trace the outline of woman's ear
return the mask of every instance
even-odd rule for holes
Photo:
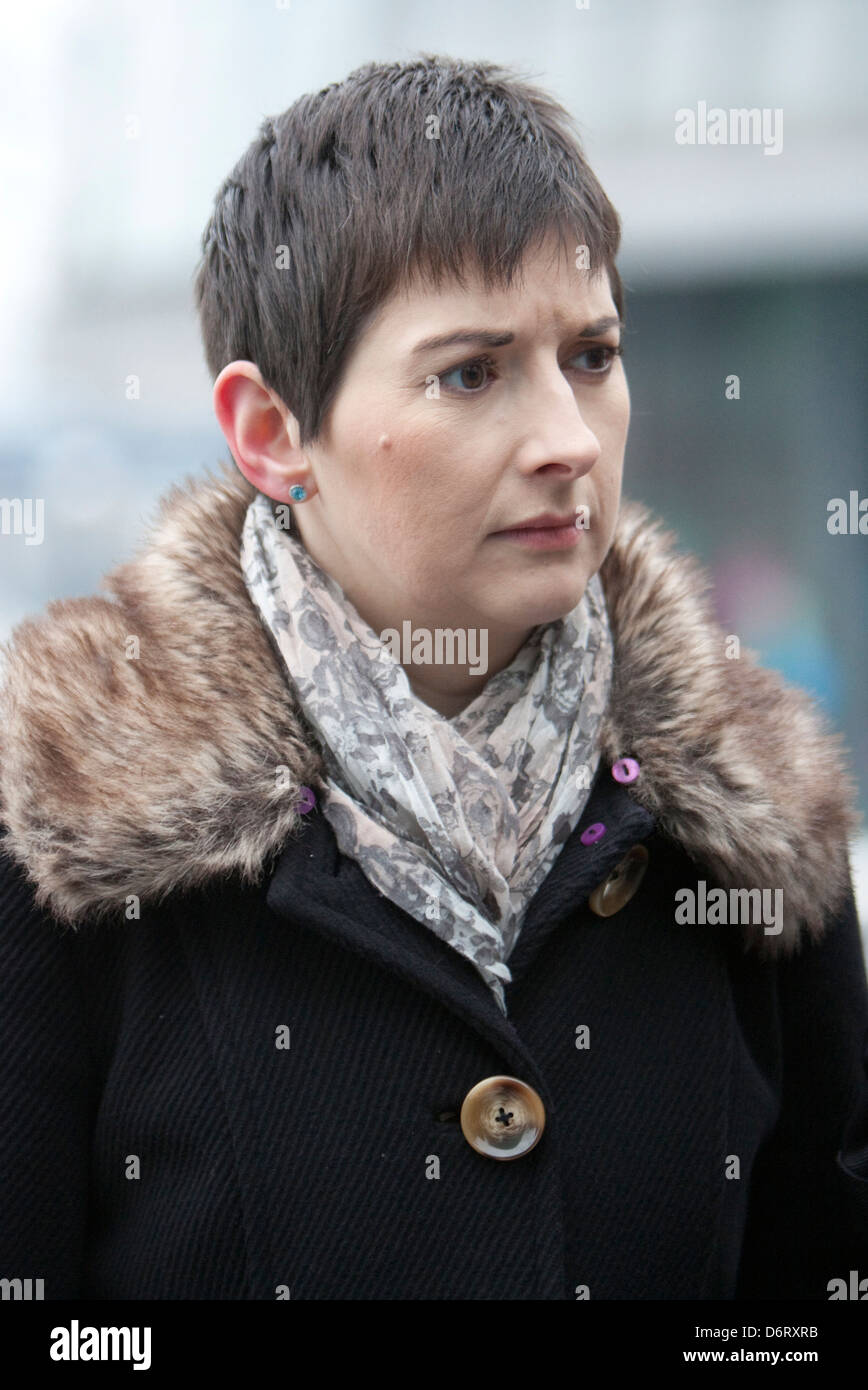
[[[316,489],[310,465],[298,443],[299,431],[298,422],[276,393],[265,385],[258,367],[250,361],[238,360],[224,366],[214,383],[213,404],[216,417],[238,467],[247,480],[261,492],[277,501],[288,501],[291,488],[303,488],[308,499]]]

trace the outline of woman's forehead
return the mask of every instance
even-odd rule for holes
[[[528,268],[528,274],[514,280],[510,286],[486,286],[478,276],[462,285],[454,279],[437,284],[420,278],[383,303],[367,325],[364,336],[372,340],[388,335],[390,345],[403,353],[419,356],[443,346],[460,345],[460,339],[483,334],[513,337],[523,332],[552,328],[558,332],[595,335],[621,324],[604,270],[595,275],[563,265],[559,271],[543,262]],[[451,337],[452,343],[440,341]]]

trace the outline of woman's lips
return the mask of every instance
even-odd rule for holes
[[[562,526],[526,527],[492,533],[492,538],[511,540],[532,549],[546,550],[565,549],[577,544],[582,532],[573,522]]]

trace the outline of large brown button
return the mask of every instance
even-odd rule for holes
[[[644,845],[636,843],[603,881],[594,889],[589,898],[588,905],[595,914],[602,917],[608,917],[615,914],[629,902],[635,894],[644,875],[649,859],[649,852]]]
[[[480,1081],[466,1095],[460,1113],[460,1124],[465,1137],[473,1149],[483,1155],[502,1160],[510,1160],[527,1154],[538,1142],[545,1126],[545,1109],[538,1091],[512,1076],[496,1075]]]

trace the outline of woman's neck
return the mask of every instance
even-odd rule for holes
[[[529,629],[525,633],[491,643],[488,652],[489,661],[484,672],[480,673],[466,665],[450,664],[404,664],[409,683],[415,696],[448,719],[460,714],[482,691],[492,676],[510,664],[534,629]]]

